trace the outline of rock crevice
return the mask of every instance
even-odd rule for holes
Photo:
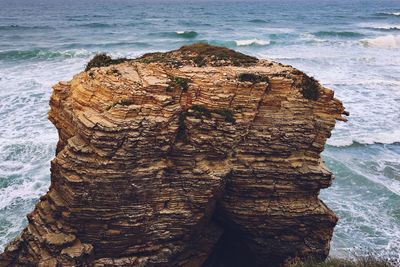
[[[196,44],[165,53],[153,53],[134,60],[119,59],[99,68],[92,65],[69,82],[61,82],[55,85],[50,102],[49,118],[59,131],[59,139],[55,158],[51,164],[51,185],[47,194],[42,197],[32,213],[28,215],[29,223],[21,235],[8,245],[0,258],[0,266],[154,266],[245,266],[278,266],[296,258],[316,257],[322,259],[328,255],[330,238],[338,217],[318,199],[319,189],[329,187],[333,178],[321,160],[320,154],[337,120],[345,120],[343,106],[330,89],[325,88],[303,73],[289,66],[247,56],[225,48]]]

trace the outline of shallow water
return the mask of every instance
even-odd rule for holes
[[[321,197],[341,218],[335,230],[331,253],[335,255],[348,255],[356,251],[370,251],[394,258],[400,258],[400,26],[400,2],[396,0],[374,1],[343,1],[274,0],[264,1],[154,1],[150,3],[135,1],[81,1],[42,0],[29,2],[20,0],[0,0],[0,240],[0,251],[14,238],[27,223],[25,216],[49,186],[49,163],[53,156],[58,134],[47,119],[48,103],[52,85],[58,81],[71,79],[72,75],[82,70],[89,58],[99,51],[104,51],[116,56],[134,57],[150,51],[166,51],[186,44],[200,41],[226,46],[242,52],[292,65],[315,77],[325,85],[335,90],[337,97],[342,100],[351,115],[347,123],[338,123],[323,154],[325,161],[336,177],[332,187],[322,192]]]

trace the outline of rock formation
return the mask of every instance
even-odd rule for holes
[[[346,120],[341,116],[346,113],[340,101],[334,98],[334,93],[303,73],[291,67],[241,54],[225,48],[196,44],[165,53],[151,53],[137,59],[110,61],[101,68],[90,66],[70,81],[56,84],[50,102],[49,118],[58,129],[59,137],[55,159],[51,162],[51,185],[47,194],[42,197],[32,213],[28,215],[29,224],[18,238],[7,246],[0,258],[0,266],[279,266],[295,258],[315,257],[323,259],[327,256],[332,232],[338,218],[318,197],[320,189],[330,186],[333,177],[319,158],[336,120]]]

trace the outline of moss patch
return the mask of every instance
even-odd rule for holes
[[[178,51],[194,60],[196,64],[202,64],[206,62],[207,58],[211,58],[214,60],[222,60],[231,61],[233,65],[237,66],[249,64],[254,64],[258,62],[257,58],[243,54],[227,48],[218,46],[215,46],[203,43],[197,43],[181,47]],[[195,56],[192,58],[193,54]]]
[[[185,141],[187,140],[187,134],[186,117],[189,115],[194,116],[199,119],[205,117],[209,119],[212,117],[212,113],[218,114],[222,116],[226,122],[234,124],[236,121],[233,112],[230,110],[225,108],[221,109],[209,109],[206,107],[202,105],[193,105],[189,108],[194,112],[189,113],[188,111],[183,111],[179,114],[178,123],[178,128],[176,134],[176,140],[180,140]]]
[[[156,52],[154,53],[150,53],[144,54],[141,58],[140,56],[139,61],[146,63],[150,63],[157,62],[163,63],[167,61],[166,54],[167,53]]]
[[[185,92],[187,91],[189,87],[189,83],[192,81],[188,78],[171,76],[169,77],[170,81],[168,82],[168,86],[166,89],[167,92],[172,92],[174,88],[175,89],[179,89]]]
[[[182,111],[179,115],[178,122],[178,127],[176,135],[176,140],[186,140],[187,138],[186,129],[187,129],[185,121],[186,119],[187,113],[186,111]]]
[[[252,73],[240,73],[238,76],[238,80],[241,82],[248,82],[255,83],[264,82],[268,82],[269,80],[267,76],[259,75]]]
[[[224,108],[222,109],[216,109],[212,111],[212,112],[220,115],[224,117],[225,121],[231,123],[235,123],[236,121],[235,119],[232,111],[228,109]]]
[[[207,65],[218,66],[226,65],[245,66],[253,65],[258,62],[257,58],[240,53],[225,47],[215,46],[204,43],[195,43],[195,44],[183,46],[177,50],[163,53],[158,52],[146,54],[135,60],[145,63],[160,63],[168,65],[175,68],[178,68],[184,65],[193,65],[198,67],[202,67]]]
[[[317,81],[313,78],[305,75],[301,86],[303,96],[307,99],[314,100],[318,100],[319,96],[319,85]]]
[[[197,67],[202,67],[206,65],[206,61],[204,57],[204,56],[199,55],[197,56],[193,59],[193,61]]]
[[[206,117],[207,118],[211,118],[213,113],[222,116],[226,122],[231,123],[235,123],[236,121],[234,117],[234,112],[229,109],[224,108],[220,109],[209,109],[206,107],[202,105],[194,105],[189,109],[193,110],[194,116],[198,118]]]
[[[124,106],[128,106],[134,104],[133,99],[129,98],[123,98],[115,102],[106,108],[106,110],[109,110],[114,107],[118,105]]]
[[[190,108],[194,111],[196,117],[201,118],[199,117],[205,116],[203,117],[211,118],[212,114],[211,115],[211,110],[202,105],[194,105]]]
[[[104,67],[116,64],[119,64],[127,61],[130,59],[125,58],[121,58],[113,59],[108,55],[105,53],[99,53],[101,54],[96,54],[87,64],[85,68],[85,71],[87,71],[95,67]]]
[[[169,66],[177,68],[182,66],[183,64],[180,60],[171,55],[171,52],[162,53],[160,52],[156,52],[154,53],[148,53],[137,59],[137,61],[148,64],[151,63],[159,63],[169,65]]]

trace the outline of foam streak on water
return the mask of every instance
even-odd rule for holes
[[[25,215],[31,211],[39,196],[47,191],[49,184],[49,168],[57,140],[57,132],[47,119],[48,103],[52,84],[59,80],[70,80],[73,74],[83,70],[86,61],[98,51],[108,52],[115,56],[135,57],[146,52],[171,50],[194,42],[205,42],[229,47],[253,55],[286,63],[305,71],[333,89],[351,115],[347,123],[338,123],[323,154],[327,164],[337,177],[331,188],[323,191],[321,197],[341,218],[335,230],[332,246],[332,255],[346,255],[351,251],[373,250],[379,254],[396,258],[400,253],[400,15],[400,4],[398,0],[367,1],[289,0],[248,1],[232,0],[209,1],[157,0],[152,1],[122,0],[115,2],[104,0],[77,1],[39,0],[32,2],[20,0],[0,0],[0,239],[0,251],[26,224]]]

